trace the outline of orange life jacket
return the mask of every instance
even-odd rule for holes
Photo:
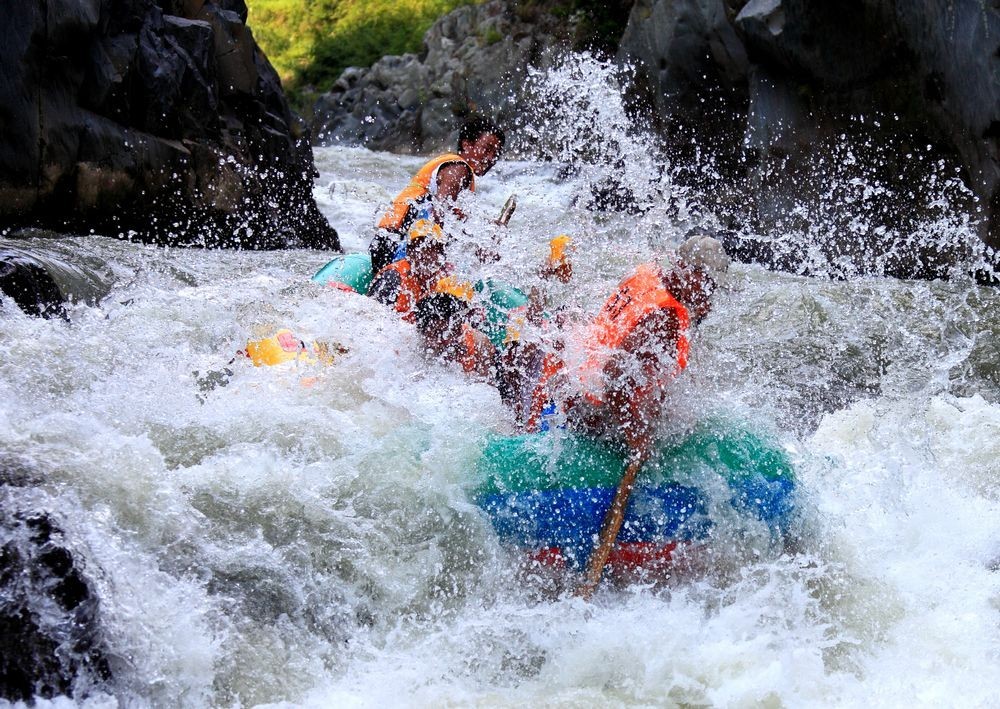
[[[475,173],[466,161],[458,154],[450,153],[435,158],[424,165],[414,176],[406,187],[397,195],[390,208],[382,217],[378,224],[378,228],[399,232],[404,232],[408,225],[411,207],[416,203],[430,196],[431,183],[435,181],[438,170],[445,164],[458,162],[468,166],[472,176],[471,191],[475,192]]]
[[[469,325],[463,323],[462,330],[462,335],[465,352],[460,356],[459,361],[464,371],[467,373],[473,372],[475,368],[476,344],[474,333]]]
[[[669,309],[675,313],[678,321],[678,336],[676,344],[676,367],[672,376],[679,374],[687,365],[689,349],[687,334],[690,324],[690,319],[687,309],[664,287],[658,267],[654,264],[642,264],[619,284],[618,289],[605,303],[591,326],[587,340],[587,358],[578,373],[584,387],[584,396],[592,403],[599,405],[602,401],[599,383],[605,366],[613,350],[618,349],[639,323],[649,315],[659,310]]]
[[[486,336],[480,333],[480,337],[477,337],[477,331],[470,325],[463,323],[462,328],[462,337],[465,352],[459,357],[459,361],[465,373],[472,373],[476,372],[476,366],[478,358],[481,354],[480,349],[480,342],[487,340]]]

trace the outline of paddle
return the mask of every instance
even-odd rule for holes
[[[506,201],[503,206],[497,221],[498,225],[507,226],[517,207],[516,194],[511,194]]]
[[[600,583],[603,572],[622,525],[625,511],[636,477],[646,458],[646,454],[639,454],[628,466],[618,486],[611,505],[606,514],[598,542],[590,558],[585,582],[577,591],[577,595],[585,599],[589,598]]]
[[[505,202],[497,219],[493,221],[494,226],[491,238],[494,244],[499,245],[502,240],[501,232],[504,231],[498,227],[506,228],[517,207],[516,195],[511,194]],[[481,263],[492,263],[500,260],[500,253],[489,247],[485,246],[475,246],[475,254]]]

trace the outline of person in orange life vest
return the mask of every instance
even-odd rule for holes
[[[411,226],[407,239],[407,257],[389,264],[376,274],[368,290],[369,296],[401,313],[406,320],[413,321],[412,311],[418,300],[432,292],[432,286],[441,278],[447,275],[450,269],[445,259],[445,237],[442,229],[429,220],[419,220]]]
[[[585,344],[586,359],[570,376],[571,386],[578,389],[563,402],[571,426],[589,433],[623,442],[635,453],[648,451],[653,439],[655,425],[662,414],[665,386],[687,366],[690,328],[710,314],[713,292],[724,281],[730,262],[720,242],[708,236],[694,236],[678,247],[674,261],[663,266],[653,263],[642,264],[621,282],[615,292],[604,304],[589,329]]]
[[[373,271],[377,272],[394,259],[394,255],[412,223],[421,218],[430,218],[441,226],[446,208],[462,220],[466,217],[454,204],[461,193],[467,190],[475,193],[475,178],[483,176],[491,170],[497,161],[505,142],[504,132],[494,123],[484,117],[472,117],[462,126],[459,133],[457,153],[448,153],[432,159],[421,168],[394,200],[388,211],[383,214],[377,226],[377,232],[369,247]]]
[[[424,339],[428,353],[446,360],[459,363],[465,372],[495,383],[496,375],[496,350],[488,337],[473,326],[476,317],[468,303],[472,293],[471,286],[465,287],[451,279],[443,279],[436,287],[437,291],[419,300],[414,311],[416,326]]]

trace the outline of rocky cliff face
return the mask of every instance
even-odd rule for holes
[[[848,263],[845,275],[853,269],[911,277],[943,276],[952,262],[968,257],[964,246],[914,235],[941,218],[941,198],[978,216],[983,240],[1000,248],[1000,15],[996,2],[928,0],[635,0],[616,56],[638,68],[633,95],[653,106],[647,124],[663,137],[675,166],[702,192],[713,211],[738,229],[765,235],[811,230],[829,262]],[[542,21],[523,22],[524,3],[494,0],[480,6],[464,8],[441,20],[428,34],[424,54],[384,58],[369,69],[348,69],[317,109],[317,136],[325,143],[344,142],[403,152],[427,152],[451,145],[448,136],[463,114],[478,108],[507,122],[522,108],[522,79],[529,64],[548,65],[548,50],[565,50],[574,29],[533,4]],[[793,247],[781,255],[765,244],[734,244],[744,257],[803,272],[803,249]]]
[[[324,144],[363,144],[374,149],[421,153],[453,147],[454,132],[469,113],[481,111],[495,118],[503,127],[509,127],[520,109],[519,92],[529,65],[545,66],[547,50],[564,44],[572,31],[572,22],[559,21],[539,6],[494,0],[482,4],[463,7],[442,18],[427,32],[423,54],[384,57],[368,69],[352,68],[345,71],[334,87],[317,102],[313,126],[318,141]]]
[[[0,224],[29,225],[129,236],[146,241],[267,248],[296,245],[339,249],[336,233],[319,213],[311,194],[314,172],[308,131],[290,112],[277,77],[247,28],[244,0],[39,0],[6,4],[0,30]]]
[[[961,0],[853,0],[835,3],[805,0],[637,0],[618,57],[638,62],[673,135],[715,148],[732,181],[745,181],[741,193],[749,196],[757,227],[764,231],[788,227],[795,217],[821,211],[831,185],[822,176],[860,179],[875,187],[881,202],[862,228],[831,225],[857,243],[832,245],[871,262],[866,238],[882,229],[905,233],[908,220],[919,215],[934,199],[920,188],[959,175],[974,195],[967,206],[982,213],[982,237],[993,247],[1000,246],[1000,35],[1000,15],[996,4]],[[930,255],[914,248],[911,262],[885,263],[882,270],[899,275],[938,275]],[[728,115],[730,129],[718,124]]]

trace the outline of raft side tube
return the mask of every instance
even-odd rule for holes
[[[587,560],[625,466],[625,452],[603,442],[564,432],[491,438],[476,468],[475,502],[486,512],[501,540],[529,549],[559,549],[570,567],[578,568]],[[664,545],[702,540],[710,534],[713,522],[709,515],[711,488],[718,490],[717,483],[724,482],[728,489],[728,501],[736,511],[763,522],[777,535],[786,529],[793,513],[794,473],[785,451],[750,431],[724,422],[705,422],[680,441],[664,442],[643,468],[628,505],[619,539],[622,543]]]
[[[625,451],[606,442],[560,430],[555,434],[537,433],[514,436],[494,436],[487,442],[476,470],[476,494],[564,488],[616,487],[625,468],[626,460]],[[683,480],[700,471],[719,473],[731,485],[745,479],[793,479],[793,468],[784,451],[750,431],[723,422],[705,422],[681,440],[663,441],[640,472],[642,479],[654,485],[672,481]]]
[[[366,253],[353,253],[335,257],[318,270],[311,280],[317,283],[366,295],[374,276],[372,271],[371,256]]]

